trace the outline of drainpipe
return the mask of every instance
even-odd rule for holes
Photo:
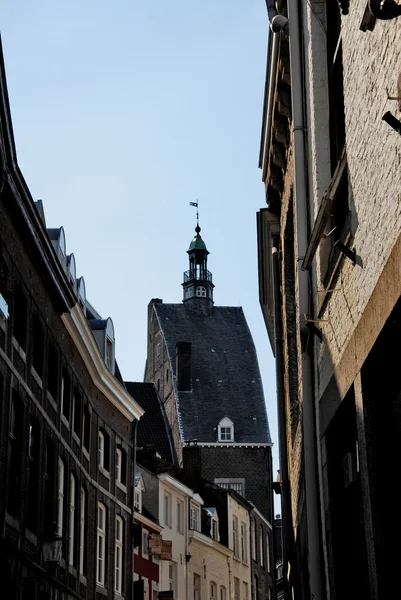
[[[298,293],[299,321],[302,355],[302,382],[303,430],[305,473],[305,488],[307,519],[309,577],[310,595],[313,600],[323,600],[322,571],[320,532],[320,523],[316,436],[316,427],[313,382],[313,361],[306,344],[309,335],[305,319],[311,312],[309,282],[309,273],[298,268]],[[302,260],[306,252],[308,237],[308,212],[306,172],[307,166],[305,149],[304,92],[301,57],[303,53],[301,41],[301,21],[299,11],[299,0],[287,0],[290,56],[293,133],[297,245],[297,265]],[[287,27],[286,19],[280,14],[272,19],[271,27],[274,32]]]
[[[274,308],[275,343],[276,386],[278,422],[280,477],[282,523],[281,527],[284,593],[285,600],[289,599],[289,593],[287,577],[288,571],[288,562],[289,552],[292,546],[292,524],[290,490],[290,486],[288,472],[288,457],[286,427],[285,394],[284,389],[284,370],[283,347],[282,312],[280,286],[280,261],[278,249],[279,245],[279,237],[274,235],[272,252],[273,268]],[[275,585],[277,590],[277,579]]]

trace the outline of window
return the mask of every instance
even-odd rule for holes
[[[80,533],[79,531],[80,539],[80,547],[79,568],[79,572],[83,575],[86,570],[86,533],[85,529],[86,509],[86,491],[82,486],[81,490],[80,505]]]
[[[160,389],[160,379],[158,379],[157,382],[157,390],[159,393]]]
[[[104,505],[99,502],[98,505],[98,513],[97,536],[97,584],[103,586],[105,585],[105,570],[106,548],[106,509]]]
[[[246,525],[245,523],[241,523],[241,555],[242,561],[247,562],[248,559],[247,554],[247,530]]]
[[[193,600],[201,600],[201,578],[198,574],[194,574],[193,579]]]
[[[214,541],[219,541],[219,524],[217,520],[216,519],[212,519],[212,526],[211,531],[212,539],[216,540]]]
[[[164,495],[164,525],[167,527],[171,528],[172,524],[172,498],[171,494],[165,492]]]
[[[228,418],[226,417],[220,421],[218,425],[218,442],[234,442],[234,423]]]
[[[233,542],[233,549],[234,557],[239,558],[238,536],[238,518],[234,515],[232,522]]]
[[[116,450],[116,481],[121,484],[125,486],[126,484],[126,452],[119,446]]]
[[[8,463],[7,510],[8,513],[15,517],[19,516],[20,500],[22,465],[22,454],[21,454],[23,439],[23,415],[24,405],[17,393],[13,390],[10,404],[9,427],[9,434]]]
[[[256,561],[257,560],[256,547],[256,523],[254,518],[252,521],[252,559]]]
[[[215,479],[214,482],[215,483],[221,487],[225,489],[231,489],[235,491],[241,495],[244,496],[245,484],[245,480],[243,479]]]
[[[177,531],[182,534],[184,533],[184,504],[182,500],[178,499],[177,502]]]
[[[82,415],[81,417],[82,406],[82,402],[81,395],[77,389],[74,390],[73,405],[73,430],[75,434],[79,437],[81,436],[81,423]]]
[[[167,369],[166,372],[166,382],[170,381],[169,380],[169,369]]]
[[[46,536],[54,534],[53,513],[55,478],[55,469],[56,465],[55,456],[55,447],[51,440],[48,438],[46,442],[46,446],[44,466],[44,526],[43,531]]]
[[[262,526],[260,526],[259,531],[259,548],[260,560],[260,564],[263,568],[264,566],[264,535]]]
[[[134,503],[135,509],[137,512],[141,512],[142,508],[142,503],[141,490],[137,488],[136,487],[134,494]]]
[[[162,343],[158,342],[156,348],[156,355],[159,356],[160,356],[161,350],[161,344]]]
[[[149,559],[149,533],[146,529],[142,529],[142,557],[147,559],[148,557]]]
[[[206,297],[207,295],[206,288],[203,286],[198,286],[196,289],[196,296],[199,297]]]
[[[75,563],[74,541],[75,541],[75,504],[76,484],[75,477],[71,472],[70,477],[70,491],[69,514],[69,536],[68,557],[68,561],[70,565],[74,565]]]
[[[330,139],[330,153],[332,173],[334,172],[345,144],[345,122],[344,99],[343,68],[343,60],[341,30],[341,15],[338,3],[327,0],[326,4],[327,10],[327,23],[332,24],[327,29],[327,51],[328,73],[329,109]]]
[[[270,574],[271,570],[270,553],[270,537],[268,533],[266,533],[266,564],[267,570]]]
[[[254,579],[254,598],[255,600],[259,600],[259,591],[258,582],[258,578],[255,574]]]
[[[173,596],[175,599],[176,595],[176,563],[172,562],[169,562],[169,590],[173,591]]]
[[[28,446],[28,500],[26,508],[27,512],[27,527],[32,531],[37,533],[39,497],[39,471],[40,449],[40,428],[37,419],[32,415],[30,416]]]
[[[68,422],[70,419],[70,394],[71,390],[70,379],[67,373],[64,371],[61,380],[61,412],[64,417]]]
[[[23,291],[21,285],[17,284],[16,283],[14,292],[13,329],[13,333],[14,337],[18,343],[24,349],[26,345],[27,323],[27,301]]]
[[[199,507],[191,502],[190,511],[190,529],[198,531],[200,531],[200,512]]]
[[[210,584],[210,600],[217,600],[217,587],[216,583],[212,582]]]
[[[32,365],[39,376],[42,377],[43,373],[44,342],[44,337],[43,328],[41,324],[40,319],[38,315],[34,315],[32,319]]]
[[[227,595],[226,588],[223,586],[221,586],[220,589],[220,600],[227,600]]]
[[[84,408],[83,415],[83,446],[89,453],[90,445],[90,420],[91,418],[89,409],[86,405]]]
[[[59,456],[58,463],[58,491],[57,514],[57,531],[59,536],[63,536],[63,524],[64,502],[64,493],[65,473],[64,464],[63,460]]]
[[[247,582],[243,582],[243,600],[249,600],[249,593],[248,584]]]
[[[234,600],[241,600],[240,597],[240,580],[236,577],[234,577]]]
[[[117,516],[116,519],[116,525],[115,548],[115,591],[120,594],[122,593],[123,569],[123,538],[124,532],[123,521],[121,517]]]
[[[47,382],[48,391],[55,400],[57,397],[58,388],[59,372],[58,374],[59,366],[59,360],[57,350],[53,343],[49,343],[48,348],[48,384]]]
[[[113,347],[113,343],[111,339],[107,336],[106,337],[106,360],[105,360],[107,368],[111,371],[113,370],[113,360],[114,356]]]
[[[109,471],[109,437],[107,433],[103,430],[99,430],[98,437],[99,462],[99,467],[105,470],[105,471]]]

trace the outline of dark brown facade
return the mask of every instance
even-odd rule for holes
[[[67,598],[114,598],[115,589],[124,597],[130,597],[132,584],[132,465],[135,422],[143,413],[114,374],[114,362],[97,341],[88,320],[91,316],[73,273],[68,268],[68,258],[46,232],[42,206],[33,202],[16,161],[3,64],[0,56],[0,118],[1,122],[0,207],[0,291],[3,310],[0,316],[0,566],[2,593],[6,599]],[[61,555],[47,556],[46,550],[60,545],[61,538]]]

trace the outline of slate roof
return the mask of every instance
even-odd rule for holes
[[[170,433],[170,429],[163,405],[157,394],[155,387],[152,383],[147,383],[125,382],[125,386],[128,391],[145,411],[138,424],[137,437],[137,447],[143,447],[154,446],[156,450],[164,460],[175,464],[175,453]]]
[[[241,307],[214,307],[210,316],[198,313],[188,308],[183,304],[165,304],[157,301],[154,306],[164,337],[171,361],[172,372],[176,376],[175,349],[177,342],[191,342],[191,361],[192,391],[176,393],[177,406],[183,440],[195,440],[213,443],[217,441],[219,420],[228,416],[234,423],[234,440],[238,443],[271,443],[270,434],[261,379],[253,340]]]

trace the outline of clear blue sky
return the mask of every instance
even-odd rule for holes
[[[278,451],[274,363],[258,300],[256,225],[256,211],[264,205],[264,191],[258,164],[268,29],[265,0],[93,0],[63,2],[51,0],[3,0],[0,9],[1,28],[18,161],[34,199],[43,199],[48,227],[65,226],[68,253],[75,253],[78,275],[85,278],[88,299],[104,317],[111,316],[115,325],[117,357],[124,379],[142,381],[145,361],[147,304],[153,296],[168,302],[182,301],[182,273],[187,267],[187,249],[193,234],[196,210],[188,205],[199,197],[201,231],[210,252],[209,267],[214,276],[216,305],[242,305],[256,344],[274,445],[275,469]]]

